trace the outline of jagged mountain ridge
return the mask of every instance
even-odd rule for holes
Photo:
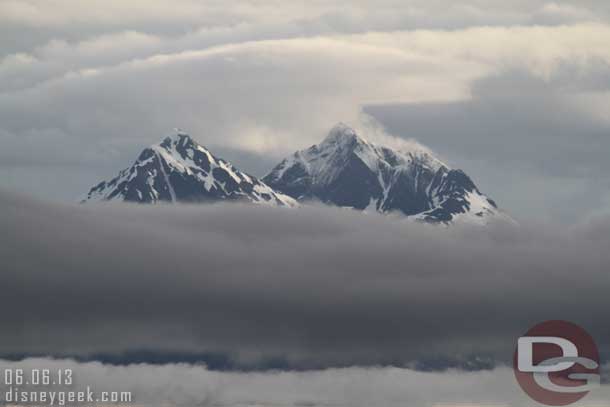
[[[188,134],[176,128],[175,133],[165,138],[161,143],[153,145],[143,150],[132,166],[121,171],[116,177],[109,181],[103,181],[92,188],[82,200],[84,202],[117,200],[122,201],[144,203],[171,202],[192,202],[241,201],[290,207],[298,205],[294,199],[276,191],[257,178],[241,171],[228,162],[213,155],[204,147],[195,142]]]
[[[423,147],[415,147],[405,151],[395,150],[369,142],[361,137],[351,128],[341,123],[332,129],[327,137],[319,144],[297,152],[280,162],[263,180],[268,185],[300,201],[319,200],[327,204],[386,213],[396,212],[420,220],[437,223],[449,223],[459,219],[482,223],[500,214],[494,201],[482,194],[464,171],[452,169]]]

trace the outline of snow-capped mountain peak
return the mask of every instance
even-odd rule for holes
[[[341,122],[333,127],[325,138],[320,144],[321,146],[335,144],[341,144],[353,142],[366,143],[366,141],[357,134],[354,129]]]
[[[308,200],[313,199],[338,206],[378,211],[383,213],[398,212],[410,217],[427,221],[449,223],[459,218],[473,220],[482,223],[499,213],[495,203],[480,192],[470,178],[460,170],[452,169],[436,157],[426,148],[415,143],[396,150],[367,141],[347,125],[340,123],[331,129],[327,137],[319,144],[297,152],[280,162],[263,180],[272,187],[298,200]]]
[[[143,150],[132,166],[121,171],[116,177],[109,181],[103,181],[91,189],[82,202],[118,200],[145,203],[168,202],[194,202],[228,200],[241,201],[283,206],[294,206],[298,204],[291,198],[274,190],[253,176],[241,171],[228,162],[215,156],[208,150],[196,142],[185,132],[177,128],[173,133],[163,139],[159,144],[155,144]]]

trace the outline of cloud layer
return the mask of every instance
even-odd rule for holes
[[[144,351],[163,354],[224,355],[236,366],[255,368],[270,365],[298,368],[377,364],[414,365],[423,369],[453,366],[481,368],[510,360],[515,339],[535,323],[550,319],[573,320],[592,332],[605,353],[610,343],[605,311],[607,307],[608,219],[570,233],[547,226],[548,233],[500,224],[487,230],[437,227],[407,223],[398,219],[328,208],[285,210],[235,206],[172,207],[77,206],[45,204],[2,192],[0,199],[0,223],[3,233],[0,251],[5,275],[0,303],[5,331],[0,341],[0,351],[5,355],[28,354],[72,355],[87,358],[97,354],[114,355],[118,361],[125,352]]]
[[[26,373],[33,369],[49,368],[53,373],[57,369],[73,369],[73,376],[76,381],[71,390],[82,390],[89,384],[94,391],[131,391],[134,404],[156,406],[306,406],[350,406],[355,407],[376,405],[391,406],[501,406],[522,407],[531,406],[532,402],[519,388],[510,369],[500,368],[491,371],[466,373],[457,371],[426,373],[396,368],[350,368],[303,372],[231,373],[210,371],[201,366],[169,364],[164,366],[136,365],[121,367],[91,363],[81,364],[66,360],[30,359],[19,363],[0,361],[0,368],[22,368]],[[610,389],[605,386],[590,393],[577,407],[603,404],[610,396]]]

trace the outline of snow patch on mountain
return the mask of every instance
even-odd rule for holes
[[[208,150],[194,141],[189,135],[178,129],[161,142],[144,149],[132,166],[119,172],[118,176],[108,181],[103,181],[92,188],[81,202],[108,201],[117,200],[144,203],[171,202],[197,202],[226,200],[252,202],[252,203],[292,207],[298,205],[294,199],[276,191],[255,177],[241,171],[225,160],[216,157]]]
[[[452,169],[425,147],[417,143],[409,143],[408,147],[393,149],[370,142],[359,136],[355,130],[341,122],[333,128],[321,143],[297,152],[283,160],[263,179],[268,185],[300,201],[317,200],[333,205],[383,213],[400,213],[413,219],[436,223],[449,223],[457,220],[484,223],[498,216],[504,216],[493,201],[479,191],[470,178],[463,171]]]

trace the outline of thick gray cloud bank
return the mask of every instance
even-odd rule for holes
[[[520,390],[510,369],[500,368],[483,372],[468,372],[453,371],[427,373],[398,368],[348,368],[303,372],[232,373],[209,371],[205,367],[180,364],[170,364],[162,366],[136,365],[121,367],[104,365],[97,363],[78,364],[68,360],[30,359],[19,363],[0,361],[0,369],[20,368],[27,372],[33,369],[47,368],[54,372],[58,369],[73,369],[75,384],[70,390],[84,390],[88,384],[93,391],[131,391],[134,405],[191,407],[200,406],[285,406],[296,407],[341,406],[358,407],[381,406],[395,407],[446,406],[482,406],[531,407],[533,402]],[[574,406],[604,405],[610,397],[610,387],[604,386],[593,391],[582,401]]]
[[[516,338],[536,323],[550,319],[566,319],[580,324],[592,333],[604,353],[610,348],[610,329],[607,322],[610,286],[608,275],[610,223],[607,218],[568,232],[561,228],[495,225],[487,229],[443,228],[407,223],[399,219],[337,209],[312,207],[293,210],[235,206],[155,207],[123,206],[78,206],[49,204],[2,192],[0,196],[0,255],[3,279],[0,300],[3,329],[0,351],[3,355],[30,354],[88,356],[99,354],[119,355],[134,351],[147,351],[151,354],[226,354],[238,367],[258,367],[270,360],[282,360],[282,367],[302,368],[388,364],[432,368],[456,364],[478,368],[510,360]]]

